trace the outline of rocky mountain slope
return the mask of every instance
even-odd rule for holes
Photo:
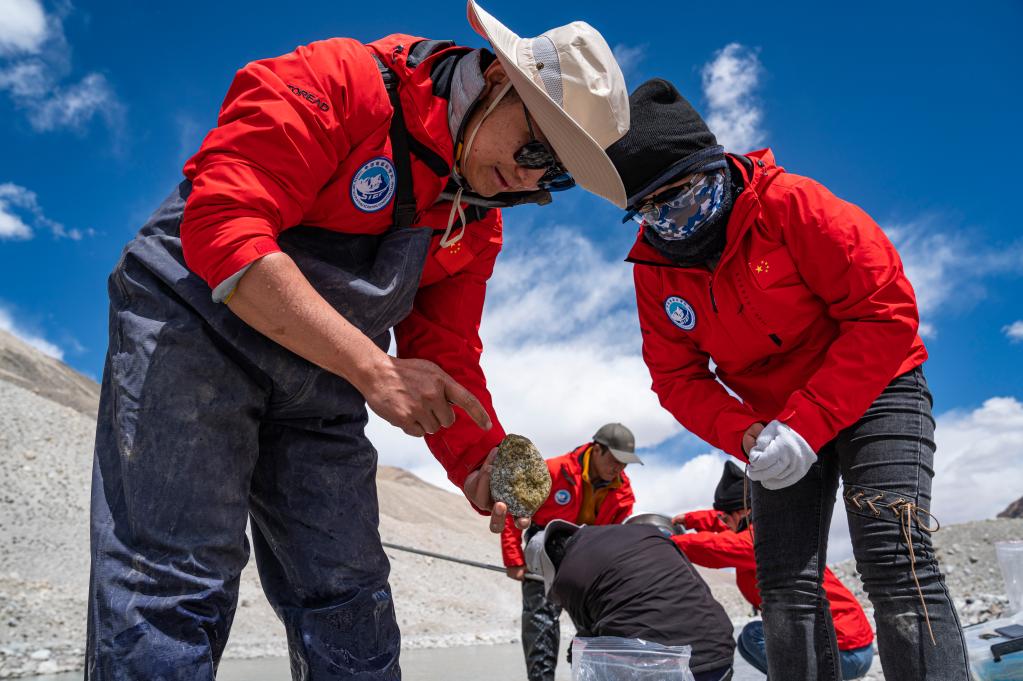
[[[34,350],[6,331],[0,330],[0,381],[24,388],[49,400],[70,408],[88,417],[94,418],[98,407],[99,387],[94,381],[76,372],[62,362]]]
[[[88,538],[89,495],[98,385],[57,362],[0,331],[0,481],[0,544],[5,548],[0,555],[0,678],[36,672],[51,672],[80,666],[85,634],[85,597],[89,575]],[[516,584],[496,573],[389,550],[397,613],[407,647],[448,645],[515,640],[518,630],[519,595]],[[382,466],[378,476],[382,537],[388,541],[490,563],[499,562],[497,539],[463,498],[428,484],[402,470]],[[283,630],[261,592],[252,561],[243,574],[239,605],[227,656],[286,655]]]
[[[1011,503],[1003,511],[998,514],[997,518],[1023,518],[1023,497]]]

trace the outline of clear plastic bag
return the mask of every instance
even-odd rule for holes
[[[667,646],[642,640],[613,637],[600,637],[586,638],[574,638],[572,645],[572,681],[695,681],[689,666],[691,655],[691,646]]]

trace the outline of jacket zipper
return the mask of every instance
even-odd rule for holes
[[[710,299],[714,313],[717,314],[718,312],[718,307],[717,307],[713,289],[713,276],[711,276],[708,283]]]
[[[573,489],[577,487],[573,476],[568,472],[564,466],[562,468],[562,474],[565,479]]]

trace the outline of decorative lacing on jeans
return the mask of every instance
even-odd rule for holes
[[[891,502],[884,504],[878,503],[885,496],[882,492],[866,499],[867,493],[862,490],[848,489],[844,496],[846,501],[862,511],[865,505],[876,517],[881,517],[884,510],[889,510],[897,517],[905,540],[909,548],[910,566],[912,575],[919,597],[932,643],[936,647],[936,641],[930,620],[926,603],[915,568],[916,559],[911,530],[914,520],[922,531],[932,534],[940,529],[940,523],[935,516],[908,499],[898,498]],[[920,521],[920,515],[928,516],[933,523],[933,527]]]

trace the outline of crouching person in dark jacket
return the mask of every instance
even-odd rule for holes
[[[580,526],[563,520],[555,520],[530,540],[525,552],[529,572],[542,575],[548,598],[568,612],[580,636],[610,636],[641,639],[665,645],[692,647],[691,669],[697,681],[725,681],[730,678],[735,645],[732,636],[733,626],[721,605],[715,601],[708,586],[674,543],[655,527],[643,525]]]

